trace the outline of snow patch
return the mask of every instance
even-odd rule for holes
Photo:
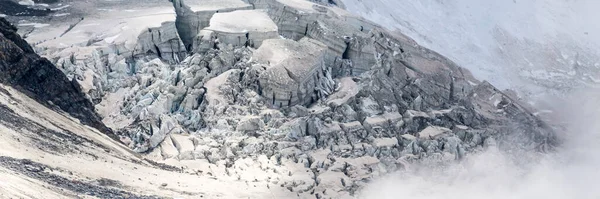
[[[105,38],[104,41],[108,43],[112,43],[122,34],[117,34],[117,35],[110,37]]]
[[[67,16],[71,14],[69,13],[60,13],[58,14],[57,14],[52,15],[56,17]]]
[[[67,8],[71,6],[69,5],[66,5],[58,7],[54,8],[52,8],[49,10],[56,11],[61,10]]]
[[[20,5],[24,5],[31,6],[35,5],[35,2],[32,0],[22,0],[18,2]]]
[[[23,24],[18,24],[18,26],[33,26],[35,28],[40,28],[49,26],[50,24],[34,23],[21,23]]]

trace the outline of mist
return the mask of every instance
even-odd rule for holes
[[[361,198],[370,198],[393,199],[397,198],[428,199],[448,198],[477,199],[485,198],[492,199],[530,199],[534,198],[557,199],[591,199],[600,197],[600,157],[597,153],[600,149],[600,101],[600,93],[596,90],[590,90],[583,92],[578,92],[565,101],[556,101],[562,108],[556,110],[557,119],[563,122],[564,131],[559,132],[563,143],[550,153],[541,153],[533,151],[509,151],[499,150],[494,144],[477,153],[471,154],[462,161],[447,165],[431,164],[413,165],[408,170],[395,173],[376,180],[369,185],[359,194]]]
[[[467,199],[532,199],[536,198],[555,199],[577,199],[600,198],[600,93],[600,58],[598,54],[600,47],[600,21],[596,20],[600,15],[597,11],[600,6],[600,1],[590,0],[565,0],[555,1],[533,0],[508,0],[496,1],[462,0],[451,1],[429,0],[414,1],[406,0],[342,0],[349,11],[376,22],[383,26],[407,35],[420,44],[439,52],[469,70],[479,79],[489,81],[496,87],[515,90],[525,100],[542,112],[542,118],[558,129],[561,145],[547,153],[523,150],[510,150],[491,144],[459,161],[446,164],[438,162],[422,163],[410,166],[408,170],[394,173],[373,181],[359,194],[360,198],[394,199],[399,198],[424,199],[454,198]]]

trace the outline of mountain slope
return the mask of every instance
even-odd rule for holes
[[[4,113],[11,116],[0,119],[8,136],[1,138],[9,147],[0,155],[5,157],[4,174],[19,182],[29,181],[36,186],[44,183],[58,194],[67,197],[108,197],[132,195],[143,197],[191,197],[230,198],[251,197],[352,198],[372,180],[396,171],[432,166],[445,166],[460,162],[485,149],[549,152],[558,144],[553,129],[537,117],[510,92],[500,91],[488,82],[475,79],[470,72],[440,54],[419,45],[411,39],[351,14],[328,1],[312,2],[301,0],[213,0],[187,1],[178,0],[170,2],[155,2],[139,7],[113,2],[92,2],[70,1],[64,11],[88,14],[83,18],[66,16],[57,22],[50,18],[25,18],[54,25],[39,27],[26,33],[39,52],[50,59],[73,83],[60,75],[53,84],[39,84],[41,88],[69,94],[78,102],[80,94],[91,98],[106,123],[118,133],[122,145],[58,112],[48,110],[9,86],[29,85],[12,80],[26,77],[10,74],[1,96]],[[24,50],[11,44],[6,47],[9,57],[18,57]],[[15,59],[14,63],[5,65],[12,70],[30,59]],[[31,190],[20,191],[13,187],[10,193],[29,194]],[[27,175],[21,178],[10,174],[9,170]],[[22,139],[26,151],[17,151]],[[66,179],[80,183],[54,183]],[[84,110],[90,110],[88,103],[80,103]],[[54,94],[31,89],[50,97]],[[46,71],[43,66],[31,71]],[[236,189],[224,190],[226,184]]]
[[[0,197],[5,198],[21,197],[28,198],[76,198],[80,197],[101,198],[161,198],[165,197],[214,198],[244,198],[248,197],[271,198],[286,198],[291,196],[288,191],[278,186],[269,188],[265,186],[257,187],[252,184],[221,177],[213,177],[211,172],[219,174],[218,167],[202,171],[170,166],[147,160],[96,130],[80,124],[74,119],[47,108],[14,89],[4,85],[0,85],[0,158],[0,175],[4,179],[0,183]]]
[[[14,86],[29,94],[40,103],[50,103],[54,104],[78,119],[83,123],[96,128],[116,138],[106,126],[101,121],[100,117],[96,114],[93,106],[89,99],[82,93],[80,85],[75,81],[69,81],[63,73],[59,70],[48,60],[37,55],[25,40],[20,37],[16,32],[16,28],[3,18],[0,18],[0,82],[9,85]]]
[[[570,91],[590,87],[598,87],[600,82],[600,59],[597,55],[600,41],[596,35],[600,35],[599,22],[591,19],[597,17],[593,8],[598,7],[598,2],[593,0],[561,1],[505,1],[483,2],[475,0],[460,0],[451,2],[431,0],[420,1],[398,0],[376,0],[372,1],[344,0],[348,11],[379,23],[385,27],[399,31],[413,38],[420,44],[443,54],[463,67],[467,68],[479,79],[485,79],[501,89],[515,89],[521,97],[531,101],[543,100],[544,96],[566,96]]]

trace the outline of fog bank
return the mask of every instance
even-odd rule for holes
[[[374,181],[359,194],[363,198],[390,198],[432,199],[445,198],[478,199],[484,198],[497,199],[531,199],[535,198],[556,199],[572,198],[583,199],[600,198],[600,121],[600,71],[600,21],[596,20],[600,15],[597,11],[600,6],[600,1],[588,0],[547,1],[541,0],[513,0],[491,1],[469,0],[443,1],[439,0],[342,0],[349,11],[409,36],[422,45],[438,52],[471,71],[477,78],[488,81],[499,88],[516,90],[520,95],[542,110],[545,119],[554,126],[558,126],[564,143],[549,154],[543,154],[533,151],[521,151],[501,150],[491,147],[470,155],[462,161],[446,165],[433,164],[427,165],[413,165],[408,171],[395,173]]]
[[[411,167],[409,171],[398,172],[374,181],[360,194],[360,198],[372,198],[391,199],[400,198],[423,199],[455,198],[468,199],[479,199],[483,198],[494,199],[531,199],[535,198],[556,199],[572,198],[577,199],[595,199],[600,197],[600,156],[598,152],[600,148],[600,93],[595,89],[571,95],[567,102],[561,103],[562,110],[556,110],[557,118],[565,123],[565,130],[560,134],[565,143],[553,152],[546,154],[531,151],[527,152],[501,151],[494,147],[490,147],[479,153],[470,155],[464,160],[446,167],[429,165]]]

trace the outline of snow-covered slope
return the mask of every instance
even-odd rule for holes
[[[361,198],[416,198],[420,199],[451,198],[473,199],[480,198],[515,198],[520,199],[543,198],[598,198],[600,194],[597,188],[599,176],[597,170],[600,161],[597,154],[600,131],[597,124],[599,114],[597,88],[600,78],[600,60],[597,53],[600,48],[600,23],[596,18],[600,2],[592,0],[554,1],[532,0],[508,0],[496,1],[462,0],[449,1],[433,0],[342,0],[349,11],[410,36],[420,44],[433,49],[472,71],[477,78],[489,81],[498,87],[513,89],[532,100],[551,99],[549,107],[556,110],[548,115],[553,118],[552,123],[564,123],[565,144],[555,153],[536,158],[534,152],[529,153],[503,152],[490,148],[478,154],[474,154],[458,164],[448,165],[422,165],[409,168],[409,172],[400,172],[374,181],[361,193]],[[558,96],[564,100],[556,100]]]
[[[166,197],[185,198],[288,198],[295,195],[281,187],[242,181],[246,176],[254,177],[254,165],[248,164],[245,168],[244,176],[236,179],[225,174],[226,168],[210,167],[198,162],[188,165],[185,169],[148,160],[148,156],[137,154],[96,130],[81,124],[75,119],[64,113],[56,112],[40,104],[13,88],[0,83],[0,198],[162,198]]]
[[[340,1],[270,0],[159,0],[131,1],[127,0],[85,1],[63,0],[48,7],[64,7],[55,17],[8,16],[10,20],[24,28],[20,32],[37,50],[59,68],[78,90],[92,101],[107,125],[114,129],[115,141],[57,111],[50,110],[21,94],[13,84],[0,85],[0,145],[0,177],[10,179],[10,183],[0,183],[0,196],[38,198],[47,193],[62,197],[96,196],[106,198],[128,195],[197,198],[337,198],[354,197],[373,180],[399,170],[415,171],[402,178],[402,196],[394,183],[373,184],[377,189],[365,189],[366,198],[378,198],[368,192],[391,194],[393,198],[403,196],[438,197],[484,190],[467,198],[490,195],[511,197],[512,181],[535,182],[519,179],[523,171],[538,171],[538,164],[526,164],[530,169],[520,170],[522,161],[536,163],[558,143],[554,129],[536,116],[532,107],[523,104],[510,92],[502,92],[487,82],[478,80],[468,71],[438,53],[422,47],[404,35],[393,33],[335,6]],[[593,81],[588,54],[578,56],[579,64],[567,53],[556,48],[543,48],[545,39],[561,36],[557,32],[532,31],[520,36],[518,26],[503,24],[499,16],[484,20],[478,15],[487,15],[483,5],[473,8],[478,14],[470,18],[455,14],[452,9],[472,13],[460,3],[412,2],[412,7],[395,2],[346,2],[350,10],[371,9],[369,16],[384,16],[377,22],[402,31],[404,27],[385,24],[404,20],[404,24],[433,23],[432,33],[421,24],[408,31],[419,41],[449,56],[474,70],[478,76],[509,88],[533,82],[546,84],[516,89],[524,93],[550,88],[558,92],[556,85],[571,88]],[[404,5],[406,18],[395,19],[395,12],[386,13],[385,8]],[[0,53],[0,68],[23,69],[15,64]],[[575,182],[558,177],[547,189]],[[0,44],[0,51],[21,58],[18,50],[3,50]],[[431,16],[447,19],[448,23],[422,19]],[[534,179],[551,176],[551,172],[533,175]],[[497,190],[485,190],[496,182],[500,183]],[[18,35],[1,33],[12,41]],[[568,47],[578,52],[585,45]],[[535,26],[547,31],[547,24]],[[507,67],[504,60],[516,60]],[[582,164],[588,168],[598,164]],[[420,196],[415,190],[428,193]],[[575,45],[578,38],[570,37]]]
[[[349,11],[353,12],[389,28],[398,30],[414,39],[420,44],[432,49],[448,57],[463,67],[470,69],[477,78],[487,80],[498,87],[515,89],[523,96],[538,96],[548,93],[561,93],[573,89],[600,83],[600,60],[597,55],[600,44],[600,22],[592,19],[597,16],[595,10],[600,6],[598,1],[590,0],[562,1],[550,1],[536,0],[530,1],[514,0],[492,1],[466,0],[451,1],[429,0],[416,1],[404,0],[342,0]]]

